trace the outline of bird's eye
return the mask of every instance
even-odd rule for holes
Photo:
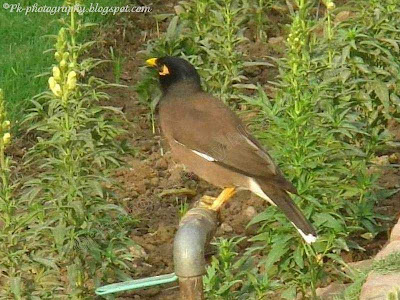
[[[164,76],[170,74],[168,67],[166,65],[162,65],[162,66],[159,71],[159,75],[162,76]]]

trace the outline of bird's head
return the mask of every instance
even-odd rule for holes
[[[181,83],[187,83],[193,85],[194,88],[201,89],[200,79],[199,75],[193,65],[184,59],[177,57],[166,56],[161,58],[151,58],[146,60],[147,66],[153,67],[157,69],[159,74],[159,80],[161,88],[164,94],[168,92],[172,86]]]

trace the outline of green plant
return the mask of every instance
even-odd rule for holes
[[[182,219],[186,213],[187,213],[189,209],[189,204],[185,201],[187,200],[184,200],[179,202],[179,215],[180,219]],[[178,203],[178,198],[176,198],[176,199]]]
[[[268,19],[266,16],[266,11],[272,6],[274,1],[272,0],[258,0],[256,1],[252,1],[254,6],[254,11],[256,27],[256,39],[260,41],[264,41],[268,39],[266,32],[266,30]]]
[[[1,233],[1,281],[0,296],[8,298],[22,299],[28,297],[35,299],[51,299],[67,297],[74,299],[86,299],[93,296],[93,289],[104,282],[128,276],[123,271],[128,269],[131,256],[129,249],[134,243],[128,238],[126,228],[136,223],[123,209],[115,204],[110,194],[103,186],[111,183],[108,175],[112,169],[120,164],[118,157],[122,152],[116,139],[123,132],[114,116],[123,117],[120,111],[111,107],[97,105],[99,100],[108,100],[107,93],[98,91],[109,86],[106,82],[89,75],[90,70],[101,62],[91,58],[81,59],[81,56],[93,42],[81,44],[77,41],[78,32],[91,24],[83,24],[72,11],[68,22],[64,21],[63,26],[58,32],[54,56],[57,62],[48,81],[50,90],[37,95],[32,101],[33,107],[24,121],[29,132],[37,137],[37,143],[29,150],[24,162],[26,170],[35,170],[20,186],[18,192],[18,210],[14,210],[8,235]],[[66,5],[74,5],[76,1],[69,1]]]
[[[9,117],[13,124],[13,134],[19,132],[19,122],[21,122],[29,106],[32,96],[41,92],[46,85],[47,76],[36,76],[47,71],[52,62],[52,57],[48,55],[42,55],[44,51],[52,47],[52,40],[45,37],[56,34],[59,28],[59,24],[56,19],[61,17],[62,13],[51,14],[47,13],[20,13],[12,12],[8,9],[1,8],[0,13],[0,35],[2,39],[0,46],[0,84],[7,95],[6,106]],[[85,13],[81,17],[86,23],[95,22],[104,24],[113,14],[104,15],[97,13]],[[37,5],[38,8],[42,6],[62,6],[63,0],[50,1],[46,0],[38,0],[36,1],[21,1],[19,4],[24,8],[29,5]],[[92,3],[98,3],[99,6],[106,6],[110,2],[107,0],[85,0],[83,4],[88,5]],[[88,30],[83,30],[79,32],[82,38],[88,39],[94,31]],[[125,0],[116,0],[113,5],[122,5],[127,4]],[[17,4],[17,1],[9,1],[10,4]]]
[[[261,300],[274,292],[279,286],[275,280],[271,280],[267,274],[259,274],[255,265],[254,259],[248,254],[240,258],[236,251],[239,243],[245,239],[243,237],[230,239],[218,238],[214,244],[217,248],[217,255],[213,256],[211,264],[207,269],[207,273],[203,278],[205,292],[207,299],[230,299],[234,300],[257,299]]]
[[[122,72],[122,66],[125,60],[125,59],[123,56],[114,54],[114,50],[113,47],[110,47],[111,58],[113,63],[113,72],[115,79],[115,81],[118,85],[120,82],[120,80]]]
[[[327,18],[321,23],[327,26],[327,34],[321,39],[315,38],[312,31],[314,24],[309,16],[313,1],[297,1],[299,9],[294,15],[288,38],[288,52],[286,58],[280,61],[281,79],[278,84],[280,88],[275,99],[269,99],[260,88],[258,98],[242,97],[247,101],[261,110],[263,114],[254,126],[259,136],[268,145],[273,145],[273,152],[287,174],[295,184],[301,197],[296,200],[319,230],[321,236],[312,247],[295,242],[289,228],[281,225],[277,229],[274,225],[278,220],[280,224],[288,223],[273,208],[269,208],[263,213],[253,219],[252,224],[261,222],[260,234],[252,239],[256,244],[252,247],[257,254],[263,248],[262,254],[265,258],[259,263],[273,276],[278,276],[285,284],[286,288],[282,296],[291,299],[298,288],[305,296],[311,283],[311,291],[328,276],[327,269],[330,269],[329,277],[340,276],[340,270],[333,271],[341,261],[340,252],[361,248],[349,238],[354,234],[361,235],[367,238],[373,237],[380,231],[379,222],[383,217],[374,212],[373,208],[377,199],[383,195],[377,183],[378,174],[371,172],[369,167],[376,152],[390,141],[382,122],[372,123],[372,110],[363,117],[362,105],[356,105],[351,95],[356,87],[361,92],[366,86],[358,86],[353,83],[364,81],[359,79],[360,73],[353,74],[351,86],[346,83],[350,75],[337,66],[346,67],[337,56],[344,52],[337,51],[339,43],[336,39],[336,32],[331,23],[331,9],[335,7],[332,1],[327,1]],[[384,117],[383,110],[377,108],[373,114]],[[366,230],[369,235],[362,235]]]

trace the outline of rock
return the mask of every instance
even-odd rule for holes
[[[360,300],[368,300],[377,299],[375,300],[383,299],[387,299],[388,295],[396,289],[400,289],[400,274],[396,273],[383,275],[375,272],[371,272],[368,276],[366,281],[361,289]]]
[[[280,37],[272,37],[268,39],[268,44],[272,45],[276,45],[280,44],[284,42],[284,37],[282,36],[278,36]]]
[[[394,253],[395,252],[400,252],[400,240],[396,240],[391,242],[387,245],[376,255],[375,260],[379,260],[384,258],[390,254]]]
[[[382,156],[378,156],[372,159],[371,162],[377,164],[375,165],[384,166],[391,164],[389,162],[389,157],[388,155],[384,155]]]
[[[134,186],[134,191],[138,193],[139,194],[144,194],[146,191],[146,187],[144,183],[145,182],[137,182]]]
[[[397,224],[396,224],[392,230],[390,237],[390,241],[400,241],[400,219]]]
[[[135,245],[131,247],[130,246],[129,250],[132,255],[136,258],[144,258],[146,261],[148,257],[148,255],[144,249],[139,245]]]
[[[334,20],[334,23],[339,23],[343,22],[347,20],[351,17],[351,12],[349,11],[342,11],[340,12],[336,15],[336,16]]]
[[[174,184],[180,184],[182,181],[181,174],[182,176],[183,169],[181,165],[178,164],[169,169],[170,173],[170,175],[168,179],[168,181]]]
[[[339,295],[348,285],[349,284],[344,284],[333,282],[335,283],[332,283],[326,287],[322,288],[317,288],[316,291],[317,296],[320,297],[321,300],[329,300],[334,299],[334,297]]]
[[[354,269],[357,271],[362,271],[360,272],[367,270],[372,264],[374,260],[372,259],[366,259],[368,260],[364,260],[355,262],[349,262],[348,265],[351,269],[345,268],[345,272],[349,274],[350,273],[352,272],[352,269]]]
[[[394,153],[389,156],[389,161],[391,164],[395,164],[399,162],[400,161],[399,159],[399,155],[398,153]]]
[[[257,213],[256,209],[252,206],[249,206],[245,209],[244,214],[247,218],[249,220],[251,220]]]
[[[166,170],[168,168],[168,164],[166,159],[164,157],[160,158],[159,161],[158,159],[156,163],[156,167],[157,169]]]
[[[233,228],[228,224],[226,223],[222,223],[220,226],[220,228],[223,232],[228,233],[229,233],[233,232]]]
[[[153,186],[158,186],[159,182],[159,178],[155,177],[150,180],[150,184]]]

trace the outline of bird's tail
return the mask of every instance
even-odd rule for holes
[[[258,188],[253,184],[252,192],[256,194],[262,198],[279,207],[299,232],[300,234],[307,243],[310,244],[316,241],[317,235],[315,229],[292,200],[287,192],[275,186],[268,185],[267,183],[262,183],[254,180],[254,183],[258,185]]]

